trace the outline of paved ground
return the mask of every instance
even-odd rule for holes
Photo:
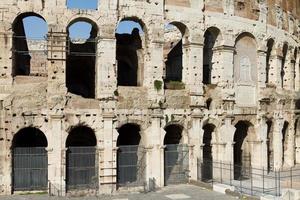
[[[122,194],[110,196],[90,197],[71,198],[69,197],[49,197],[46,195],[16,195],[4,197],[0,197],[1,200],[69,200],[67,199],[74,200],[230,200],[237,199],[232,197],[228,196],[201,188],[196,186],[188,185],[178,185],[176,186],[170,186],[162,189],[156,192],[144,193],[126,194]]]

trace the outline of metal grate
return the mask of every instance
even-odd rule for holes
[[[119,146],[118,153],[118,160],[117,181],[118,187],[124,187],[122,186],[131,187],[144,186],[145,184],[145,180],[146,158],[146,153],[144,148],[140,146],[136,146],[130,145],[132,146]]]
[[[173,184],[186,183],[188,182],[189,176],[189,153],[188,146],[186,145],[180,144],[176,145],[170,144],[172,145],[166,145],[164,156],[165,164],[164,170],[165,174],[165,185]]]
[[[18,147],[13,149],[13,187],[14,191],[22,191],[43,190],[47,190],[48,184],[48,161],[47,152],[44,147],[30,147],[28,148]]]
[[[67,167],[66,173],[67,181],[67,190],[80,189],[97,189],[98,187],[98,165],[96,161],[97,156],[95,147],[69,147],[67,151],[67,163],[66,167]]]

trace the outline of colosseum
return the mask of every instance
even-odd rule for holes
[[[251,179],[259,177],[258,173],[273,174],[280,170],[297,169],[300,160],[300,0],[98,0],[97,9],[67,8],[67,0],[0,0],[0,9],[0,194],[7,195],[24,191],[44,191],[63,196],[73,192],[105,194],[127,188],[159,188],[172,184],[209,180],[218,181],[248,180],[251,171]],[[24,20],[28,17],[37,17],[48,25],[46,38],[34,40],[25,35]],[[72,40],[69,34],[69,28],[80,21],[91,25],[90,37],[84,40]],[[116,33],[118,26],[126,20],[136,24],[141,28],[134,28],[128,33]]]

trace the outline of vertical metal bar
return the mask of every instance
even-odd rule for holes
[[[223,183],[222,178],[222,172],[223,164],[224,163],[220,162],[221,167],[220,165],[220,171],[221,173],[220,172],[221,183]]]
[[[292,173],[292,168],[290,168],[290,181],[291,189],[293,189],[292,178],[293,174]]]
[[[262,175],[263,183],[263,195],[264,193],[264,189],[265,183],[265,179],[264,175],[265,177],[264,169],[263,167],[263,177]]]
[[[232,167],[231,162],[229,163],[230,167],[230,184],[232,187]]]
[[[281,194],[281,177],[280,170],[279,170],[278,174],[279,180],[279,184],[278,182],[279,186],[279,197]]]
[[[277,179],[277,172],[275,169],[275,180],[274,178],[275,182],[275,190],[276,196],[278,196],[278,192]]]
[[[250,177],[250,182],[251,192],[251,196],[253,196],[253,181],[252,172],[252,168],[249,167]]]

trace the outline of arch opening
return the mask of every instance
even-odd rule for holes
[[[133,18],[126,18],[121,21],[118,25],[116,31],[117,48],[116,51],[116,59],[118,64],[117,73],[117,86],[143,86],[144,70],[145,43],[145,39],[144,28],[143,24],[140,20]]]
[[[175,85],[176,82],[182,82],[183,65],[184,59],[183,45],[187,42],[186,39],[186,28],[184,24],[178,23],[174,22],[176,23],[171,23],[165,26],[165,32],[164,37],[165,41],[164,46],[164,58],[165,62],[164,75],[164,80],[166,89],[173,89],[171,85]],[[181,89],[179,88],[174,88],[177,89]]]
[[[165,185],[181,183],[187,183],[189,174],[188,175],[189,167],[189,153],[188,146],[184,144],[183,143],[183,137],[182,133],[183,131],[183,127],[179,125],[175,124],[172,124],[165,127],[166,134],[164,140],[165,149],[164,150],[164,179]]]
[[[145,179],[146,157],[145,150],[142,144],[142,139],[140,133],[140,126],[135,124],[126,124],[118,129],[119,135],[117,142],[118,149],[117,160],[117,187],[130,186],[143,186]]]
[[[98,183],[98,167],[97,163],[98,157],[96,150],[97,140],[94,132],[90,127],[80,125],[71,129],[67,138],[66,143],[67,150],[66,155],[66,187],[68,191],[80,189],[92,189],[96,190]]]
[[[251,165],[251,148],[249,142],[248,144],[249,137],[251,137],[253,131],[253,127],[249,122],[245,121],[239,121],[235,126],[236,130],[234,134],[234,143],[235,141],[234,148],[234,179],[237,180],[245,179],[249,178],[249,176]]]
[[[283,46],[282,53],[281,71],[280,72],[281,88],[284,88],[285,76],[286,61],[288,50],[288,44],[285,43]]]
[[[265,83],[270,83],[270,69],[272,61],[272,54],[274,46],[274,41],[273,39],[269,39],[267,43],[267,48],[266,63],[266,78]]]
[[[35,13],[23,13],[17,17],[14,21],[12,25],[13,36],[12,41],[12,76],[47,76],[46,61],[47,63],[47,43],[46,36],[47,38],[48,27],[47,23],[43,17]]]
[[[20,130],[14,137],[12,143],[12,163],[13,171],[12,175],[13,187],[13,191],[34,191],[39,190],[46,191],[48,186],[48,157],[46,149],[47,145],[48,145],[46,137],[43,132],[36,128],[29,127]]]
[[[69,92],[87,98],[95,98],[95,81],[96,65],[97,43],[97,38],[98,30],[97,25],[93,22],[87,19],[77,19],[70,23],[67,29],[68,37],[67,42],[68,40],[67,46],[70,50],[67,52],[66,71],[66,86]]]
[[[285,152],[287,151],[288,147],[288,132],[289,124],[286,120],[283,125],[282,132],[282,165],[286,164],[285,163]]]
[[[220,30],[216,28],[210,28],[205,32],[204,36],[204,40],[203,59],[203,84],[211,84],[213,78],[217,78],[212,76],[212,72],[214,63],[213,58],[214,60],[214,52],[213,48],[216,46],[217,40],[219,36],[220,32]]]
[[[212,124],[206,124],[203,128],[204,132],[203,137],[203,147],[202,154],[203,159],[202,174],[202,181],[210,181],[213,177],[213,162],[212,143],[212,139],[215,128],[216,127]]]

